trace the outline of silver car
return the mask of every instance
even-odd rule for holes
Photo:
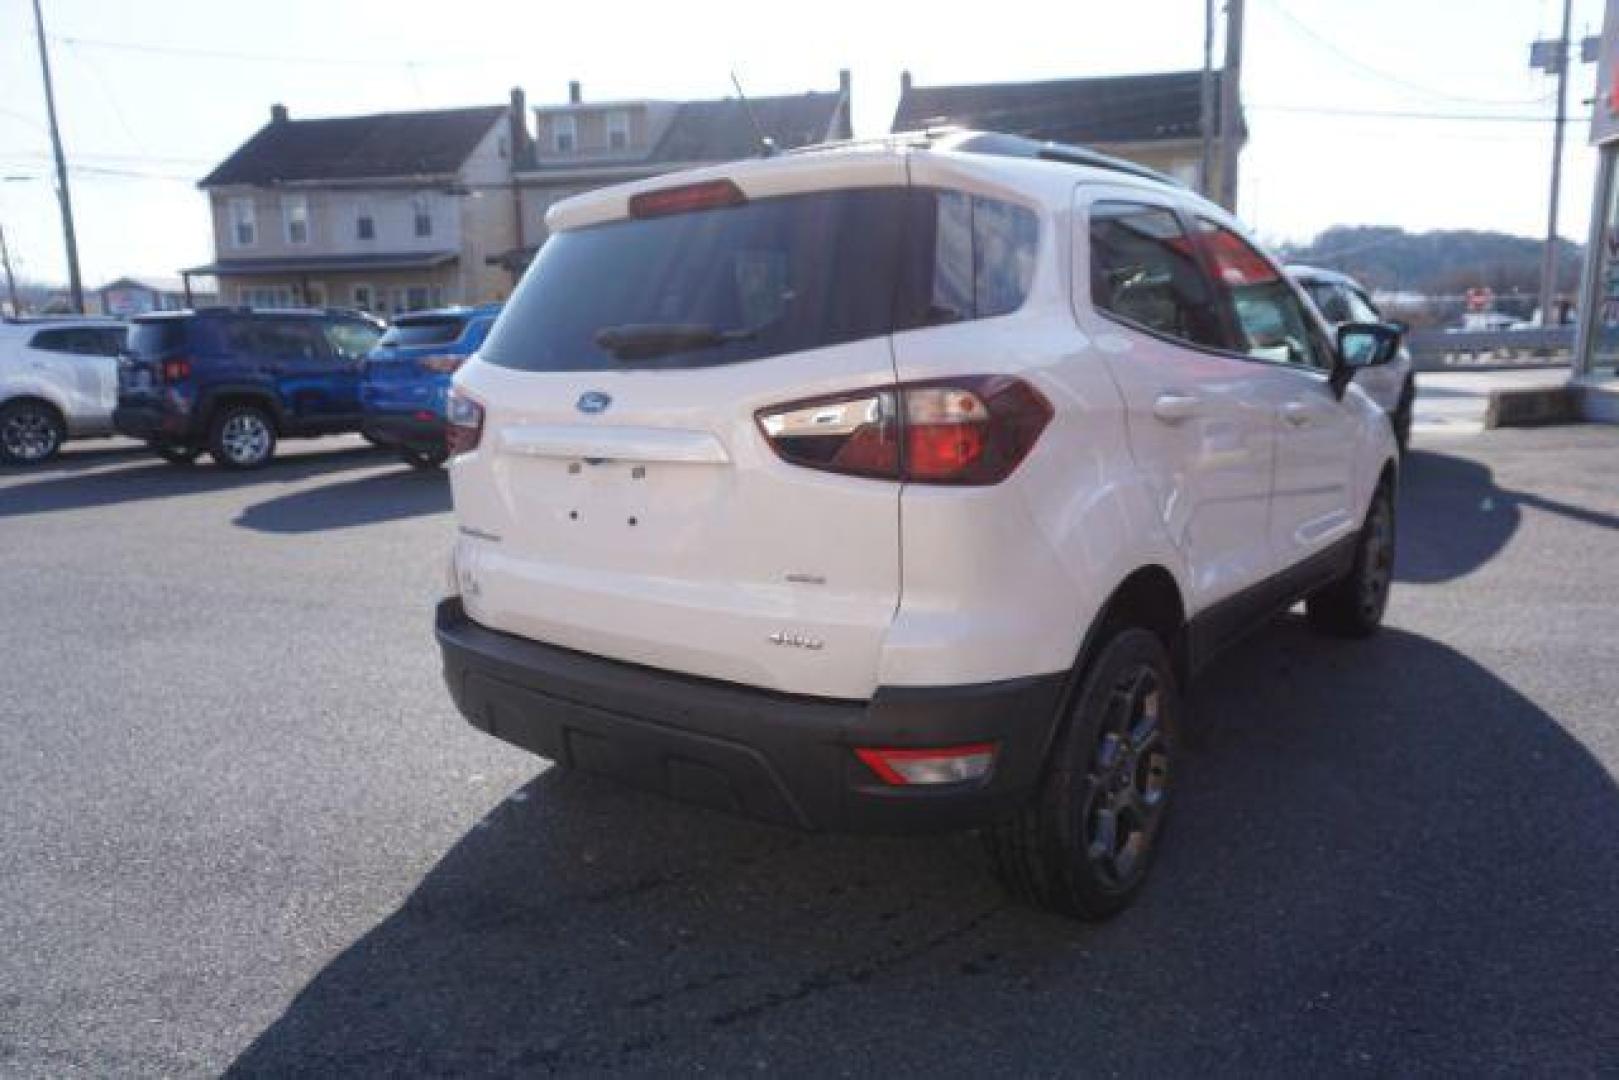
[[[1335,326],[1346,323],[1384,322],[1385,320],[1363,286],[1353,278],[1340,272],[1302,265],[1290,265],[1286,270],[1301,286],[1327,321]],[[1387,364],[1358,372],[1354,381],[1389,415],[1402,451],[1409,443],[1415,390],[1413,362],[1408,349],[1402,345],[1395,359]]]
[[[117,382],[116,356],[125,338],[125,324],[116,320],[82,316],[0,319],[0,464],[34,465],[53,457],[67,438],[112,435],[111,412],[116,402]]]

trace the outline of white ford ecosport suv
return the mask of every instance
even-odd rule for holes
[[[449,411],[456,536],[452,595],[436,613],[447,682],[458,707],[477,728],[551,759],[713,807],[816,830],[889,831],[983,827],[994,863],[1013,892],[1044,906],[1092,919],[1120,910],[1143,884],[1174,781],[1183,690],[1192,672],[1235,636],[1302,598],[1319,628],[1358,636],[1379,625],[1391,580],[1397,451],[1387,419],[1351,382],[1351,367],[1388,361],[1399,332],[1378,324],[1339,327],[1336,342],[1290,281],[1225,212],[1153,173],[1082,150],[997,135],[953,131],[842,145],[668,176],[576,196],[549,210],[550,237],[477,356],[456,373]]]

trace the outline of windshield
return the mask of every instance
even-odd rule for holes
[[[387,329],[378,343],[378,347],[400,346],[405,347],[447,344],[459,340],[467,321],[463,316],[434,316],[402,319]]]
[[[845,190],[766,199],[713,210],[623,221],[557,234],[546,243],[481,352],[484,359],[509,368],[556,371],[630,367],[680,367],[736,362],[852,341],[888,332],[894,325],[894,281],[909,192],[903,188]]]

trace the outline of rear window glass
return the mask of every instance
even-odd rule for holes
[[[630,367],[692,367],[739,362],[841,344],[926,325],[1005,313],[1022,304],[1033,275],[1039,219],[1028,209],[952,193],[896,187],[842,190],[763,199],[716,209],[615,222],[557,234],[546,243],[479,354],[486,360],[509,368],[556,371]]]
[[[1200,345],[1222,347],[1226,343],[1212,290],[1178,217],[1166,208],[1133,203],[1107,201],[1094,203],[1089,214],[1090,284],[1092,304],[1099,310],[1153,332]]]
[[[401,319],[388,328],[378,343],[381,346],[394,346],[405,347],[448,344],[457,341],[461,336],[467,320],[457,316],[441,316],[439,317]]]
[[[177,318],[164,320],[138,321],[131,324],[127,333],[126,347],[131,354],[144,357],[157,356],[182,348],[186,338],[186,324]]]

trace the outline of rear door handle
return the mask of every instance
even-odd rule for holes
[[[1201,407],[1202,399],[1194,395],[1166,392],[1158,395],[1153,402],[1153,413],[1159,420],[1172,424],[1181,422],[1195,415]]]
[[[1294,427],[1305,426],[1311,422],[1311,410],[1307,403],[1300,401],[1292,401],[1285,404],[1281,410],[1283,419],[1290,425]]]

